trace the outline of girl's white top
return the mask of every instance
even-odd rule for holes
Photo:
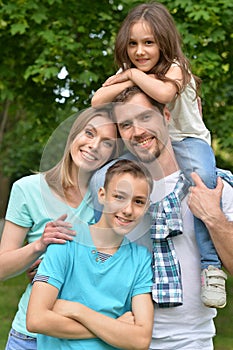
[[[187,137],[192,137],[201,139],[205,141],[210,145],[211,141],[210,131],[206,127],[203,120],[202,116],[199,111],[198,104],[195,91],[192,87],[193,85],[195,88],[195,81],[192,75],[189,85],[188,83],[183,92],[179,95],[175,101],[168,104],[167,106],[171,114],[171,118],[169,128],[169,133],[172,141],[181,141]]]

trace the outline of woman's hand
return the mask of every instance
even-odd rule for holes
[[[30,282],[30,284],[33,280],[35,275],[36,275],[37,271],[38,268],[42,260],[43,259],[39,259],[37,260],[26,270],[26,274]]]
[[[68,222],[64,222],[68,215],[64,214],[55,221],[50,222],[46,224],[44,231],[41,237],[38,241],[38,251],[44,252],[49,244],[54,244],[52,243],[60,244],[64,244],[67,240],[69,241],[73,240],[73,236],[77,234],[76,233],[73,229],[72,231],[72,226],[73,225]]]

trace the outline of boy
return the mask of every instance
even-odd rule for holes
[[[104,186],[99,189],[98,196],[100,202],[103,206],[103,212],[99,222],[90,226],[80,223],[75,228],[77,235],[75,241],[68,242],[64,245],[51,245],[36,275],[29,304],[27,316],[27,326],[30,331],[39,333],[38,338],[38,350],[55,349],[113,349],[117,348],[126,349],[148,349],[151,339],[153,320],[153,305],[150,292],[152,284],[151,257],[146,248],[130,242],[125,236],[137,225],[149,206],[149,199],[153,184],[152,179],[148,171],[132,161],[126,160],[119,160],[107,170]]]

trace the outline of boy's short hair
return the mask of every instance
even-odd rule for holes
[[[110,182],[114,175],[120,175],[125,174],[127,173],[132,175],[133,177],[138,178],[145,179],[147,182],[149,187],[149,191],[151,194],[153,187],[153,180],[151,175],[149,171],[142,165],[135,161],[124,159],[116,161],[113,165],[109,167],[106,173],[104,185],[104,187],[106,190]]]

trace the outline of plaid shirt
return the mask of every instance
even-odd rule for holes
[[[220,177],[227,182],[233,187],[233,175],[230,171],[217,168],[216,171],[217,169],[217,176]]]
[[[172,237],[182,234],[183,229],[182,225],[181,202],[183,198],[187,195],[190,184],[191,185],[190,181],[186,179],[183,173],[181,173],[175,187],[173,192],[168,195],[159,202],[154,203],[150,206],[149,211],[152,219],[151,232],[151,237],[153,241],[153,285],[152,292],[153,300],[157,303],[159,307],[172,307],[182,305],[183,301],[181,274],[180,264],[177,258],[173,242]],[[219,176],[233,186],[233,176],[231,172],[219,169],[217,169],[217,176]]]
[[[171,238],[180,234],[182,234],[183,227],[182,226],[181,201],[186,196],[190,183],[181,172],[173,192],[168,195],[159,202],[154,203],[150,206],[149,210],[152,219],[151,232],[151,237],[153,241],[153,285],[152,292],[153,300],[161,307],[168,307],[177,306],[182,304],[182,287],[180,265],[177,258],[173,242]]]

